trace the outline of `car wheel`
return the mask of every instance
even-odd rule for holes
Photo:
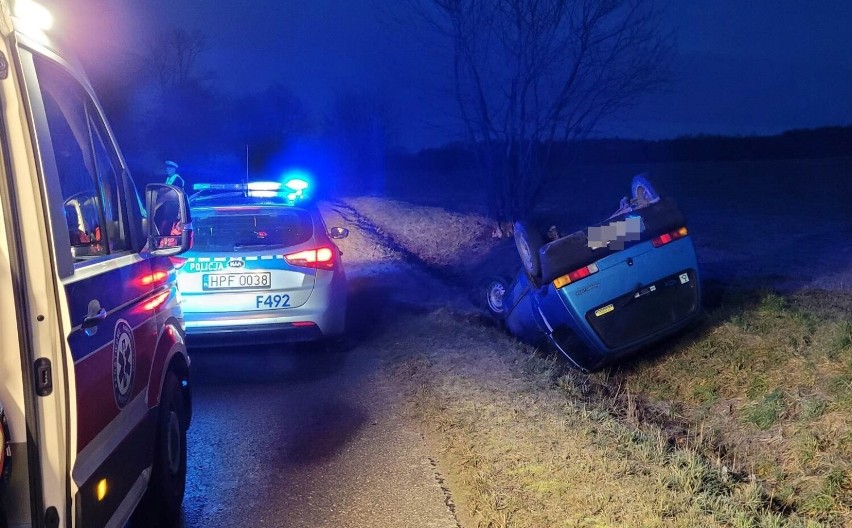
[[[175,374],[170,371],[166,376],[160,403],[151,478],[148,488],[133,517],[133,526],[156,527],[177,526],[185,490],[187,461],[186,438],[187,420],[183,394],[180,382]]]
[[[505,319],[508,308],[504,302],[508,293],[511,281],[501,277],[494,277],[486,281],[484,290],[485,302],[486,307],[491,315],[499,320]]]
[[[534,285],[538,286],[541,281],[541,266],[539,250],[544,244],[543,238],[534,225],[528,221],[516,221],[514,224],[514,241],[522,263],[524,270]]]

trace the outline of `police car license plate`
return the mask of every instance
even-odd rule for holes
[[[259,273],[239,273],[217,274],[204,274],[202,278],[202,287],[204,291],[215,290],[265,289],[271,288],[271,272],[261,272]]]

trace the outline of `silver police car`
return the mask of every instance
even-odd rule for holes
[[[342,336],[345,329],[346,305],[346,280],[340,251],[332,239],[342,239],[348,235],[348,229],[337,227],[328,229],[318,209],[308,200],[309,183],[299,178],[281,182],[252,182],[241,184],[196,184],[190,202],[195,240],[190,251],[183,254],[178,279],[187,331],[191,344],[216,345],[251,338],[251,342],[312,341]]]

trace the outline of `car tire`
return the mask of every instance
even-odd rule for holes
[[[514,241],[525,272],[532,283],[537,287],[541,285],[541,263],[539,250],[545,244],[542,236],[534,224],[528,221],[516,221],[514,224]]]
[[[188,420],[181,383],[173,371],[169,371],[166,376],[160,402],[151,477],[148,488],[133,516],[133,526],[140,526],[148,528],[177,526],[180,519],[181,507],[185,491],[187,462],[186,435]]]
[[[496,276],[498,277],[492,277],[484,281],[482,291],[485,306],[491,316],[500,321],[504,320],[507,314],[508,308],[504,303],[512,281],[508,278]]]

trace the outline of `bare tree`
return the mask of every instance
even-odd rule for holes
[[[189,82],[199,80],[200,76],[197,70],[199,58],[207,48],[206,39],[200,31],[189,31],[179,28],[174,28],[160,33],[151,48],[145,54],[143,59],[145,68],[152,74],[161,88],[165,90],[183,86]]]
[[[483,179],[489,187],[492,208],[499,221],[525,216],[549,179],[548,167],[561,144],[586,136],[601,119],[629,106],[641,95],[661,86],[667,75],[673,40],[661,30],[660,12],[653,0],[408,0],[420,17],[451,42],[453,92],[469,141],[475,147]]]

